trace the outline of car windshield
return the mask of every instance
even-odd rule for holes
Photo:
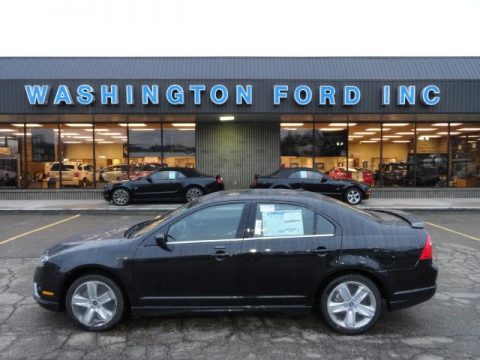
[[[164,215],[157,219],[149,220],[142,222],[132,226],[124,232],[124,238],[137,238],[143,235],[149,233],[153,229],[165,221],[177,215],[181,214],[200,202],[198,200],[186,204]]]

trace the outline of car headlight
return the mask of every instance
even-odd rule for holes
[[[41,266],[40,267],[44,265],[50,258],[50,255],[49,257],[48,253],[43,253],[40,257],[38,261],[37,266]]]

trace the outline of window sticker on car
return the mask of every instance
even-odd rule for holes
[[[262,235],[262,220],[258,220],[258,218],[255,222],[255,228],[254,235]]]
[[[300,178],[307,178],[307,171],[300,171]]]
[[[271,212],[275,211],[275,205],[273,204],[269,204],[265,205],[260,205],[260,212],[263,213]]]
[[[173,171],[170,171],[168,175],[168,177],[171,181],[171,179],[175,179],[176,175],[177,174]]]
[[[301,210],[279,210],[281,211],[266,212],[262,213],[263,225],[263,236],[283,236],[300,235],[304,235],[304,230],[303,219]]]

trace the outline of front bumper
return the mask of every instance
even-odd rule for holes
[[[57,302],[49,300],[42,298],[39,292],[40,286],[37,282],[33,282],[33,297],[36,302],[41,306],[46,309],[52,311],[61,311],[61,305]]]
[[[103,199],[109,202],[113,199],[112,198],[111,191],[105,189],[103,193]]]

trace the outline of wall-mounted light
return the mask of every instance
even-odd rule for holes
[[[221,121],[232,121],[236,118],[235,117],[230,115],[226,115],[224,116],[220,116],[219,119]]]

